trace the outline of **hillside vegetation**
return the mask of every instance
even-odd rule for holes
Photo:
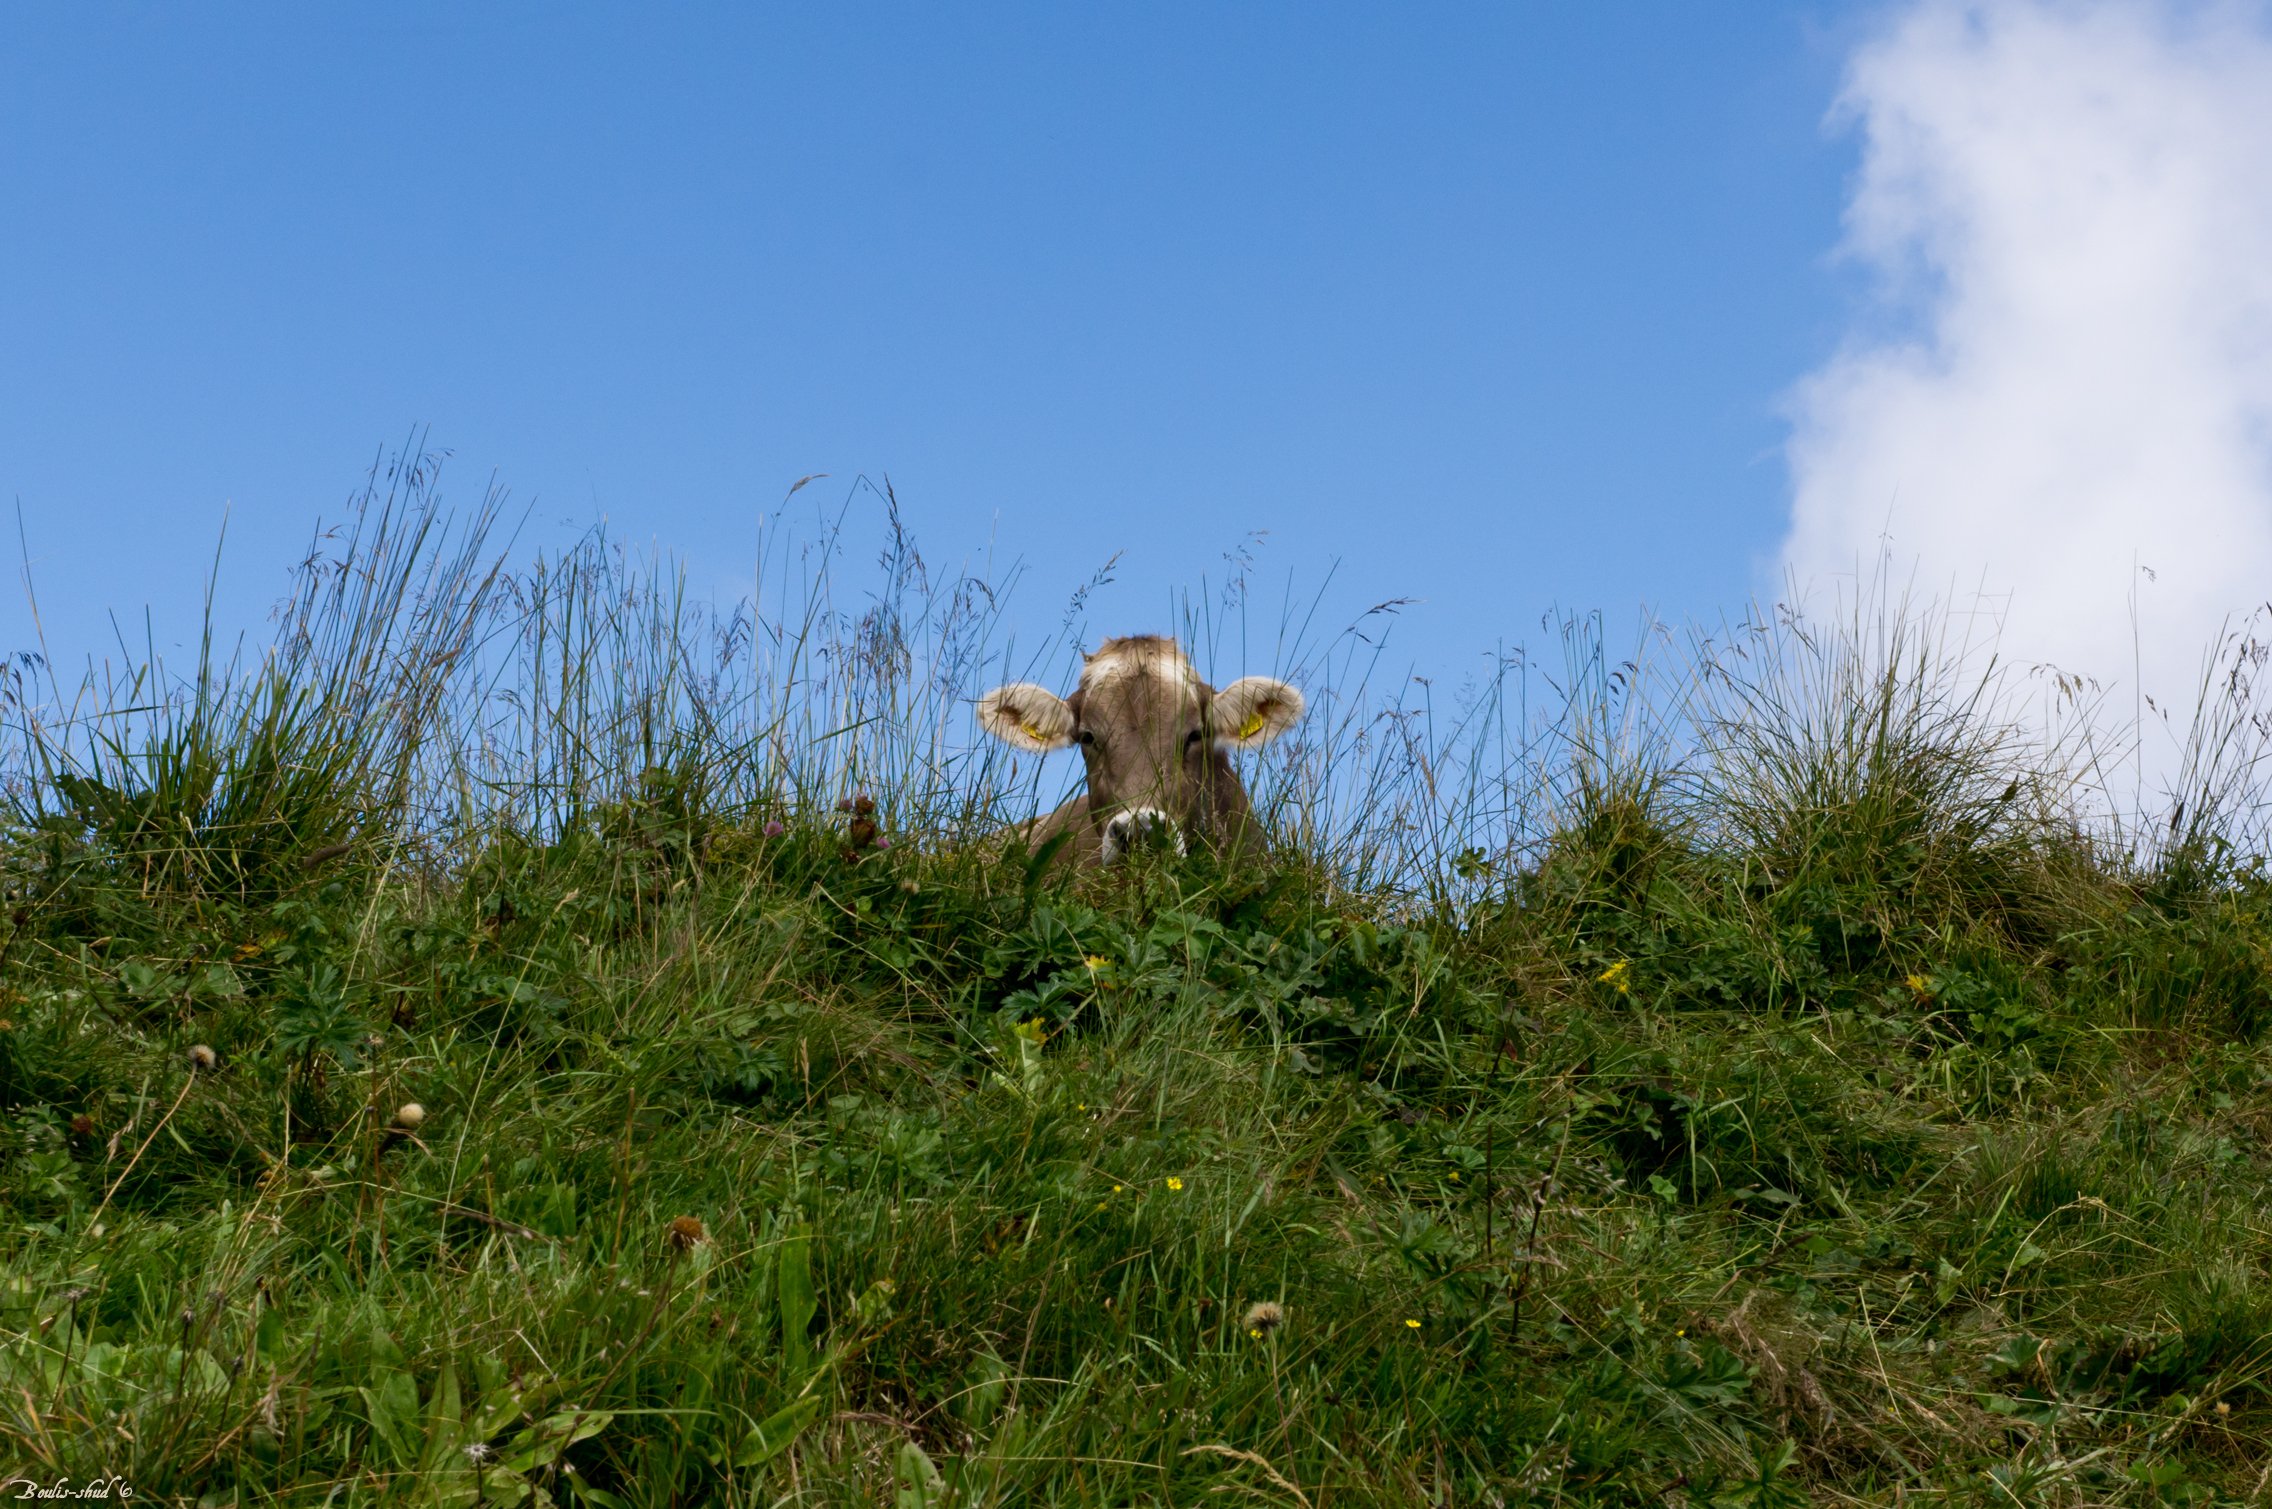
[[[1198,858],[1073,879],[995,830],[1038,800],[1031,775],[967,747],[967,696],[1000,669],[987,594],[931,579],[894,528],[875,596],[837,613],[828,552],[777,555],[794,606],[714,621],[599,544],[513,575],[495,566],[487,509],[450,530],[414,457],[310,558],[270,655],[58,693],[18,662],[0,942],[0,1477],[125,1481],[140,1501],[219,1503],[1612,1505],[2272,1504],[2272,890],[2256,836],[2247,647],[2193,737],[2181,802],[2142,828],[2092,816],[2075,751],[2038,736],[1926,614],[1776,621],[1685,650],[1676,675],[1608,661],[1580,629],[1550,717],[1509,695],[1520,666],[1449,714],[1382,704],[1341,642],[1291,669],[1317,694],[1307,742],[1255,776],[1284,852],[1235,875]]]

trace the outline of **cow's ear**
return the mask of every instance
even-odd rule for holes
[[[1217,743],[1239,749],[1251,749],[1267,744],[1289,730],[1302,716],[1306,705],[1303,696],[1294,686],[1269,676],[1248,676],[1233,682],[1216,693],[1210,705],[1210,718]]]
[[[982,727],[995,737],[1017,748],[1042,753],[1072,746],[1077,725],[1074,710],[1052,692],[1034,683],[1011,683],[988,692],[977,703],[977,717]]]

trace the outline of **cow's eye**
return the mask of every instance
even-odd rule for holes
[[[1188,732],[1184,742],[1186,749],[1196,747],[1201,741],[1203,737],[1202,730],[1195,728]]]

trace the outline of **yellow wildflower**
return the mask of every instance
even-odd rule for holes
[[[1598,981],[1607,985],[1620,994],[1630,994],[1629,971],[1629,961],[1621,959],[1612,964],[1597,977]]]
[[[1412,1329],[1420,1329],[1421,1323],[1418,1319],[1412,1318],[1407,1318],[1403,1321],[1405,1326]]]
[[[1931,999],[1934,993],[1932,980],[1922,975],[1913,973],[1906,977],[1905,984],[1921,1001]]]
[[[1180,1177],[1170,1176],[1165,1181],[1168,1189],[1172,1191],[1179,1191],[1183,1189],[1184,1185]]]

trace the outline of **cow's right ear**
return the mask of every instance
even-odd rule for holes
[[[977,717],[984,730],[1011,746],[1035,752],[1044,752],[1072,747],[1077,726],[1076,715],[1064,699],[1034,683],[1011,683],[989,692],[977,702]]]
[[[1239,678],[1215,694],[1208,710],[1220,746],[1250,750],[1272,742],[1295,725],[1303,715],[1306,701],[1296,687],[1275,678],[1257,675]]]

